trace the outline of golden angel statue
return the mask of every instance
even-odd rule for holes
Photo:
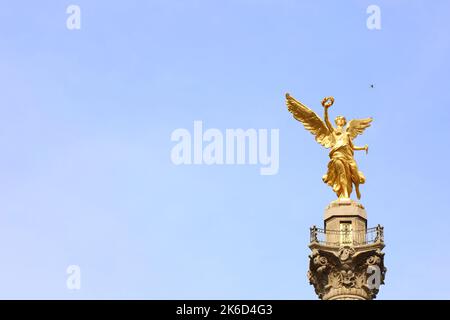
[[[324,121],[313,111],[303,104],[286,93],[286,102],[289,110],[293,115],[294,118],[302,123],[306,129],[310,131],[315,137],[316,141],[325,147],[331,149],[329,155],[330,159],[327,172],[322,178],[325,183],[332,187],[339,199],[347,199],[350,197],[354,184],[358,200],[361,196],[359,189],[359,185],[365,183],[365,178],[362,172],[358,170],[354,157],[354,150],[365,150],[367,155],[368,150],[368,146],[358,147],[353,145],[353,141],[358,135],[363,133],[366,128],[370,126],[372,118],[350,120],[347,126],[345,117],[339,116],[335,117],[336,128],[333,127],[329,120],[328,113],[328,109],[334,102],[334,97],[327,97],[322,100],[322,105],[324,108]]]

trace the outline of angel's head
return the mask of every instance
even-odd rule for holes
[[[346,125],[347,121],[346,123],[346,118],[343,116],[338,116],[335,118],[335,122],[338,127],[342,127]]]

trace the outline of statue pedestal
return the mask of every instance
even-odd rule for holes
[[[367,229],[367,214],[363,206],[357,202],[349,199],[339,199],[334,201],[325,209],[324,220],[324,228],[320,229],[315,226],[311,228],[311,241],[308,247],[313,251],[310,255],[310,264],[308,274],[308,279],[315,289],[316,293],[320,299],[328,300],[343,299],[356,299],[365,300],[374,299],[378,293],[379,285],[383,284],[386,270],[384,266],[384,254],[381,250],[384,248],[383,227],[379,225],[374,228]]]

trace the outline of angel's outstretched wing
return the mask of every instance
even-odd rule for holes
[[[334,137],[333,135],[319,116],[313,111],[303,104],[292,97],[287,93],[286,96],[286,102],[289,111],[293,114],[294,118],[302,123],[306,129],[312,133],[315,136],[315,140],[328,149],[334,145]]]
[[[350,121],[349,122],[347,126],[347,132],[350,136],[351,139],[353,139],[358,135],[363,133],[366,128],[370,126],[373,119],[371,118],[366,118],[364,119],[354,119]]]

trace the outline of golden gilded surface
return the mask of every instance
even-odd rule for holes
[[[287,93],[286,98],[288,109],[293,115],[294,118],[302,123],[306,129],[314,135],[317,142],[330,150],[329,155],[330,159],[327,172],[322,178],[325,183],[332,187],[339,199],[346,199],[350,197],[354,185],[358,200],[361,196],[359,189],[359,185],[365,183],[365,178],[362,172],[358,170],[354,157],[354,150],[365,150],[367,155],[368,150],[368,146],[360,147],[354,146],[353,141],[357,136],[363,133],[366,128],[370,126],[373,118],[359,119],[353,119],[347,123],[345,117],[339,116],[335,118],[336,127],[333,127],[329,120],[328,113],[328,108],[332,106],[334,102],[334,97],[327,97],[322,100],[322,105],[324,108],[324,121],[313,111]]]

